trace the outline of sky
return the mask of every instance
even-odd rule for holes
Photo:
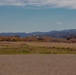
[[[26,33],[39,31],[44,32],[55,30],[61,30],[72,29],[76,29],[76,0],[0,0],[0,32],[26,32]]]

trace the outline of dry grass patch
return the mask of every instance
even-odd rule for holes
[[[57,43],[43,42],[1,42],[0,45],[0,54],[76,54],[76,49],[74,45],[76,44],[61,43]]]

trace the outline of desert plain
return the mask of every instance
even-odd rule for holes
[[[25,55],[21,54],[17,54],[19,55],[0,55],[0,75],[76,75],[76,55],[70,54],[65,55],[67,54],[59,54],[61,55],[57,54],[53,55],[55,54],[27,54]]]
[[[42,42],[0,42],[0,75],[76,75],[76,44],[74,43],[58,43]]]

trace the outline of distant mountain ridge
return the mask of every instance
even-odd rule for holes
[[[70,29],[68,30],[56,31],[43,32],[38,32],[26,33],[24,32],[20,33],[22,32],[18,33],[20,32],[16,33],[11,33],[13,32],[9,33],[0,33],[0,36],[18,36],[22,37],[33,36],[47,36],[57,38],[62,38],[69,37],[76,36],[76,29]]]

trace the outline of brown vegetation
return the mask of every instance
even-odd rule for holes
[[[19,41],[28,41],[41,42],[57,42],[70,43],[76,43],[76,38],[70,38],[72,39],[64,38],[55,38],[44,36],[33,36],[22,38],[18,36],[0,36],[0,41],[10,41],[14,42]]]

